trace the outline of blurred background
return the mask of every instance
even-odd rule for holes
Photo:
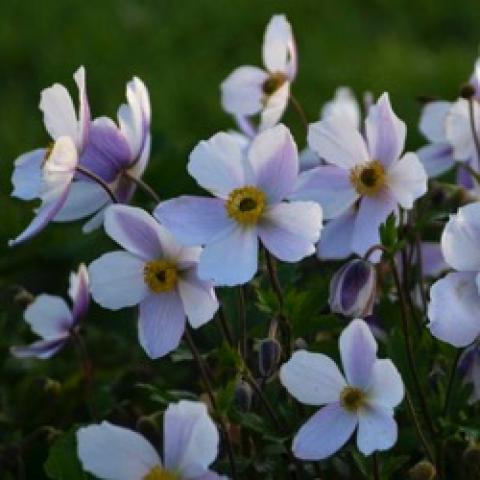
[[[478,0],[373,0],[297,1],[211,0],[155,1],[103,0],[95,3],[76,0],[2,0],[0,20],[0,284],[0,383],[0,436],[14,431],[24,432],[46,422],[45,416],[33,413],[58,404],[27,397],[35,388],[31,378],[64,377],[68,363],[20,362],[9,357],[8,346],[34,339],[22,319],[22,306],[14,302],[15,285],[21,285],[36,294],[45,291],[54,294],[66,295],[68,273],[82,261],[88,263],[113,245],[100,230],[89,235],[81,234],[81,224],[51,225],[36,238],[12,250],[6,247],[7,240],[18,234],[31,221],[33,205],[10,198],[13,163],[18,154],[49,143],[38,107],[40,91],[56,82],[65,84],[77,99],[72,74],[81,64],[86,67],[88,93],[93,116],[107,115],[115,118],[118,106],[124,101],[125,83],[135,75],[143,79],[150,91],[153,115],[152,124],[153,143],[151,159],[145,178],[163,198],[197,190],[185,169],[189,153],[196,143],[220,130],[235,127],[230,117],[221,110],[219,84],[235,67],[245,64],[260,65],[263,30],[273,13],[285,13],[293,26],[299,53],[299,73],[292,90],[302,104],[310,121],[317,120],[321,105],[331,98],[337,85],[351,86],[358,95],[368,89],[376,95],[389,91],[395,111],[408,125],[408,148],[415,149],[424,143],[416,128],[421,106],[416,97],[423,95],[450,99],[456,97],[460,84],[469,78],[478,52],[480,33],[480,11]],[[124,374],[115,370],[119,360],[115,352],[129,352],[121,361],[147,369],[149,364],[137,344],[132,312],[115,314],[95,308],[90,319],[102,333],[103,343],[96,343],[94,330],[93,349],[104,349],[100,361],[106,373],[110,365],[118,379]],[[296,116],[288,111],[284,122],[292,127],[301,148],[305,145]],[[134,200],[140,205],[151,206],[140,191]],[[66,424],[82,416],[65,414]]]

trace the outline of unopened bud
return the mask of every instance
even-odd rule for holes
[[[308,348],[308,345],[305,339],[301,337],[297,338],[296,338],[294,342],[294,350],[304,350]]]
[[[60,382],[56,380],[50,378],[46,378],[45,381],[43,388],[45,392],[53,395],[57,395],[60,394],[62,387]]]
[[[252,401],[253,393],[252,389],[248,383],[240,379],[235,386],[234,395],[234,403],[237,409],[243,412],[247,412],[250,410]]]
[[[154,418],[151,416],[141,416],[137,419],[136,426],[136,430],[137,430],[148,437],[155,434],[157,430],[157,425]]]
[[[27,290],[23,288],[20,288],[16,293],[14,297],[14,302],[21,305],[26,306],[27,306],[32,303],[35,299],[34,295],[32,294]]]
[[[412,480],[434,480],[436,477],[436,470],[434,466],[428,461],[424,460],[425,461],[421,461],[409,470],[409,478]]]
[[[463,98],[468,100],[474,96],[476,92],[474,86],[468,83],[463,85],[462,85],[460,89],[460,96]]]
[[[374,265],[367,261],[362,259],[356,259],[347,263],[335,273],[330,282],[330,288],[329,303],[332,311],[353,318],[363,318],[371,314],[373,309],[376,293],[376,271]]]
[[[259,348],[259,371],[262,377],[268,377],[272,375],[276,370],[280,361],[282,349],[280,343],[276,339],[272,338],[268,338],[261,341]]]
[[[465,450],[462,457],[463,471],[465,480],[480,480],[480,445],[473,445]]]

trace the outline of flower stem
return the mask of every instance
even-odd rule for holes
[[[453,387],[455,383],[456,373],[458,367],[458,363],[460,359],[462,352],[459,348],[456,353],[455,357],[450,370],[447,389],[445,397],[444,406],[442,412],[443,412],[443,416],[447,416],[449,410],[451,398],[453,391]]]
[[[300,103],[292,93],[290,93],[290,102],[292,106],[296,112],[300,120],[305,131],[306,132],[308,132],[308,121],[305,113]]]
[[[124,176],[134,183],[148,195],[149,195],[156,204],[160,203],[160,198],[150,185],[149,185],[143,180],[132,175],[127,171],[124,171],[123,174]]]
[[[80,165],[77,164],[76,171],[84,175],[92,180],[102,187],[106,192],[109,196],[113,203],[119,203],[114,193],[108,184],[104,180],[94,173]]]
[[[239,322],[241,326],[240,343],[240,351],[242,356],[245,361],[247,357],[247,321],[245,303],[245,291],[243,286],[239,286],[237,290],[238,294],[238,310]]]
[[[224,338],[224,340],[228,343],[230,347],[234,347],[234,338],[226,317],[225,314],[224,309],[222,304],[220,304],[219,309],[216,315],[217,324]]]
[[[380,470],[378,458],[378,453],[375,451],[372,456],[373,468],[373,474],[374,480],[380,480]]]
[[[230,436],[221,412],[218,409],[218,407],[211,383],[203,360],[195,344],[188,327],[185,330],[184,337],[193,357],[197,364],[212,407],[216,414],[217,419],[220,425],[221,431],[225,440],[226,448],[231,470],[232,478],[235,480],[238,478],[236,468],[232,444]]]

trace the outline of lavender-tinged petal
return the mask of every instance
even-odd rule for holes
[[[81,151],[87,143],[89,137],[91,117],[89,104],[86,90],[85,71],[84,67],[82,66],[74,73],[74,79],[78,89],[79,97],[78,127],[77,140],[77,146]]]
[[[327,222],[323,228],[319,243],[317,245],[317,257],[321,259],[342,259],[347,257],[352,254],[352,246],[356,215],[356,208],[352,208],[344,214]]]
[[[184,195],[173,199],[162,202],[158,205],[154,211],[154,215],[162,224],[166,226],[179,241],[186,245],[192,246],[205,244],[212,241],[226,230],[231,228],[234,224],[232,220],[228,217],[225,203],[220,199],[189,196]]]
[[[324,213],[325,219],[330,219],[335,218],[345,213],[355,202],[358,198],[358,194],[351,184],[348,171],[333,165],[321,165],[304,172],[299,175],[294,192],[288,197],[292,200],[309,200],[314,201],[320,204]]]
[[[304,172],[319,166],[323,164],[323,162],[318,154],[311,149],[306,146],[299,154],[299,166],[300,172]]]
[[[279,125],[262,132],[253,140],[248,152],[248,157],[252,170],[256,186],[262,190],[267,196],[268,202],[275,203],[280,201],[290,194],[294,187],[295,182],[297,178],[299,169],[297,148],[294,140],[289,130],[283,125]]]
[[[304,350],[300,350],[293,353],[292,357],[280,369],[280,381],[293,397],[302,403],[310,405],[323,405],[328,403],[337,401],[343,388],[347,385],[335,362],[325,355],[318,353],[308,352]]]
[[[84,224],[82,228],[82,232],[87,234],[99,228],[103,225],[104,215],[106,208],[107,207],[105,207],[100,210],[89,220]],[[111,202],[110,201],[107,205],[107,206],[111,204]]]
[[[387,190],[374,197],[362,197],[356,218],[352,243],[352,250],[359,255],[364,255],[369,248],[380,243],[380,238],[379,229],[380,225],[384,223],[390,214],[397,211],[397,205],[393,196]],[[375,261],[375,257],[370,257],[371,261]]]
[[[12,192],[12,196],[25,200],[32,200],[40,197],[42,185],[42,165],[45,158],[46,150],[47,149],[41,148],[23,154],[15,160],[15,168],[12,177],[12,182],[14,189]]]
[[[228,480],[228,477],[221,475],[220,475],[213,471],[210,470],[205,473],[199,476],[192,480]]]
[[[359,164],[368,162],[370,159],[365,142],[359,131],[351,125],[345,123],[342,118],[334,117],[330,117],[309,125],[308,136],[308,143],[310,148],[315,151],[318,155],[329,163],[344,169],[350,169]]]
[[[135,178],[140,179],[147,167],[149,161],[151,148],[151,134],[148,132],[146,135],[143,147],[137,160],[133,162],[133,163],[128,170],[129,175]]]
[[[232,286],[246,283],[252,279],[256,272],[258,267],[258,241],[256,228],[245,228],[239,225],[234,224],[211,242],[206,245],[201,255],[198,269],[199,277],[205,280],[211,281],[218,286]]]
[[[165,465],[166,469],[180,472],[183,478],[192,479],[201,478],[208,472],[208,468],[215,460],[218,454],[219,440],[219,435],[216,427],[209,415],[204,403],[183,400],[176,404],[170,404],[165,413],[164,422],[164,433]]]
[[[140,434],[125,428],[119,427],[104,421],[100,424],[80,428],[77,433],[78,455],[84,470],[102,479],[127,480],[143,480],[155,466],[162,466],[160,458],[151,444]]]
[[[264,82],[268,79],[268,73],[259,68],[251,66],[242,66],[233,71],[221,84],[222,100],[222,105],[225,111],[232,114],[249,116],[254,115],[261,111],[263,107],[262,99],[264,95],[262,87]]]
[[[446,143],[437,143],[433,144],[427,145],[417,150],[417,155],[424,167],[427,174],[430,178],[441,175],[452,168],[455,164],[452,147]]]
[[[419,128],[422,133],[431,143],[446,143],[446,121],[447,115],[452,105],[451,102],[443,101],[434,101],[428,103],[423,107],[419,123]]]
[[[90,303],[90,295],[88,271],[85,265],[82,263],[79,267],[77,272],[71,272],[70,278],[69,295],[73,302],[72,315],[75,323],[85,316],[88,310]]]
[[[164,292],[166,293],[155,294],[151,293],[142,300],[139,307],[139,318],[138,329],[139,341],[147,355],[152,359],[156,359],[166,355],[178,347],[185,328],[185,313],[181,299],[176,291]]]
[[[375,361],[376,362],[377,344],[367,324],[362,320],[357,319],[352,321],[343,331],[339,340],[339,346],[344,370],[348,383],[356,387],[365,388],[370,384]]]
[[[480,322],[478,316],[480,305],[480,296],[478,292],[475,273],[454,272],[448,274],[443,278],[434,283],[430,290],[430,301],[428,307],[429,329],[433,336],[456,347],[465,347],[474,341],[480,333]]]
[[[292,449],[295,457],[304,460],[322,460],[336,453],[349,439],[352,435],[357,424],[357,416],[344,410],[337,402],[326,406],[314,415],[303,425],[294,438]]]
[[[68,339],[68,334],[63,337],[50,340],[40,340],[24,346],[14,346],[10,348],[11,354],[17,358],[22,359],[30,358],[45,359],[49,359],[64,347]]]
[[[322,209],[317,203],[296,201],[297,202],[282,202],[267,209],[258,225],[258,233],[265,248],[280,260],[288,262],[296,262],[307,256],[312,255],[315,251],[315,244],[319,241],[322,225]]]
[[[477,184],[475,180],[469,172],[468,169],[463,167],[463,162],[459,164],[459,168],[456,169],[456,183],[461,187],[467,190],[474,189]],[[465,161],[465,166],[470,165],[471,167],[471,159]]]
[[[429,277],[435,277],[446,271],[449,267],[444,258],[442,252],[441,248],[439,243],[433,242],[421,242],[420,247],[421,251],[422,263],[422,272],[424,276]]]
[[[182,273],[181,277],[178,283],[178,291],[183,303],[184,309],[190,324],[196,329],[212,319],[219,306],[213,286],[210,282],[199,279],[196,266]]]
[[[237,125],[239,130],[249,139],[253,139],[257,134],[258,133],[253,123],[248,117],[241,115],[235,115],[235,121]]]
[[[378,450],[382,451],[390,449],[396,443],[398,434],[398,428],[393,416],[393,410],[377,406],[372,407],[370,406],[361,410],[359,414],[359,423],[357,437],[357,445],[360,452],[367,456]]]
[[[367,395],[371,404],[382,406],[388,408],[394,408],[402,402],[404,395],[404,387],[402,379],[397,369],[390,359],[380,359],[375,361],[372,372],[372,379],[367,391]]]
[[[287,107],[290,94],[290,82],[286,82],[272,94],[266,98],[264,108],[261,113],[260,124],[260,130],[263,131],[276,125],[282,117]]]
[[[384,166],[388,167],[396,160],[400,157],[404,147],[406,135],[406,125],[395,114],[392,109],[388,93],[384,93],[379,99],[376,104],[370,108],[366,121],[366,136],[370,154],[370,158],[381,161]]]
[[[361,112],[359,104],[354,94],[350,88],[346,87],[340,87],[336,89],[334,98],[323,106],[321,113],[321,118],[336,117],[341,118],[342,120],[347,122],[357,129],[360,129]]]
[[[163,252],[161,240],[161,228],[157,221],[143,209],[124,205],[112,205],[106,210],[105,214],[104,225],[106,233],[116,242],[125,249],[134,255],[142,259],[147,260],[158,258],[163,256]]]
[[[284,15],[274,15],[271,19],[267,26],[264,37],[262,53],[265,66],[272,73],[282,72],[294,76],[296,70],[296,66],[291,64],[292,60],[295,61],[296,57],[294,53],[295,47],[292,30],[290,24]]]

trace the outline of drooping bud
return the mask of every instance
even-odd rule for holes
[[[247,412],[250,410],[252,401],[253,393],[252,389],[248,383],[243,380],[239,380],[235,386],[234,395],[234,403],[237,409],[243,412]]]
[[[473,445],[466,449],[463,454],[462,459],[463,468],[464,476],[465,480],[480,480],[480,445]]]
[[[460,96],[465,99],[469,99],[474,96],[476,92],[474,86],[468,83],[465,84],[460,87]]]
[[[371,314],[373,309],[376,292],[376,271],[374,265],[367,261],[362,259],[356,259],[347,263],[335,273],[330,282],[330,288],[329,303],[332,311],[353,318],[363,318]]]
[[[301,337],[299,337],[295,339],[294,344],[294,350],[304,350],[308,348],[308,345],[305,339]]]
[[[268,377],[272,375],[276,370],[280,361],[282,349],[280,343],[274,338],[269,338],[262,340],[259,346],[259,371],[262,377]]]
[[[436,476],[436,469],[429,461],[423,460],[418,463],[413,467],[409,471],[409,478],[412,480],[435,480]]]

